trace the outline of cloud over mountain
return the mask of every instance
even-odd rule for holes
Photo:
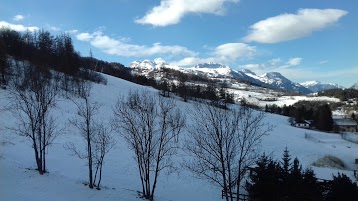
[[[118,39],[110,37],[106,35],[100,31],[92,33],[87,33],[85,32],[76,34],[76,38],[81,41],[89,42],[93,46],[108,54],[113,55],[129,57],[143,57],[157,55],[171,55],[194,56],[197,54],[194,52],[189,50],[185,47],[180,46],[176,45],[169,46],[160,44],[161,43],[155,43],[150,46],[142,45],[130,44],[124,39]]]
[[[215,47],[211,52],[207,53],[211,56],[207,57],[187,57],[182,59],[178,61],[172,62],[173,64],[181,66],[186,66],[195,65],[199,63],[209,63],[213,62],[224,63],[229,63],[236,60],[236,59],[243,58],[249,58],[255,55],[256,53],[256,47],[243,43],[225,43]]]
[[[14,16],[13,20],[16,21],[20,21],[24,19],[25,17],[22,15],[18,15]]]

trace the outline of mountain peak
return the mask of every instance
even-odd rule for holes
[[[208,68],[212,69],[221,68],[230,68],[227,66],[222,64],[211,62],[207,63],[203,63],[195,65],[194,68]]]
[[[344,88],[334,83],[324,83],[319,81],[315,81],[315,80],[313,81],[309,81],[301,83],[300,84],[305,87],[309,89],[314,92],[317,92],[325,90],[339,88]]]
[[[249,74],[256,75],[254,72],[248,69],[243,69],[240,71],[246,74]]]
[[[288,79],[284,77],[281,73],[277,72],[267,72],[269,73],[265,73],[262,77],[266,77],[270,79],[276,79],[278,78],[283,79],[281,78]]]

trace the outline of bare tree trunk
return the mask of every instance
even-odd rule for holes
[[[92,154],[91,141],[91,137],[89,131],[87,131],[87,146],[88,160],[89,176],[89,188],[93,189],[93,180],[92,163]],[[89,126],[88,123],[87,126]]]
[[[99,180],[97,185],[97,189],[101,188],[100,187],[100,185],[102,177],[102,164],[101,162],[100,167]]]

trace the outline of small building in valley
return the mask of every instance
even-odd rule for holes
[[[305,120],[301,122],[295,122],[294,125],[295,127],[304,128],[311,128],[311,126],[312,122],[307,120]]]
[[[340,119],[333,119],[333,127],[334,131],[338,133],[339,132],[358,132],[358,124],[355,120],[347,118],[344,118]]]

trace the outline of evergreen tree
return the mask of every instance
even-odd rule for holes
[[[303,176],[302,185],[299,187],[301,188],[300,190],[304,196],[305,199],[304,200],[316,201],[317,200],[323,200],[322,192],[321,187],[317,179],[313,170],[311,169],[307,169],[303,172]]]
[[[315,120],[315,125],[317,129],[324,131],[332,131],[333,129],[333,124],[332,113],[330,108],[327,103],[318,108]]]
[[[284,179],[287,179],[290,173],[291,173],[292,167],[291,159],[291,155],[290,155],[288,150],[286,146],[282,159],[282,175]]]
[[[290,107],[287,107],[285,103],[282,108],[282,115],[287,116],[289,116],[290,112]]]
[[[344,174],[337,173],[339,174],[337,176],[333,176],[333,180],[331,182],[330,189],[326,196],[325,201],[335,201],[340,200],[349,201],[353,201],[357,200],[358,196],[358,188],[356,183],[352,182],[352,180]]]
[[[281,194],[280,195],[281,190],[280,177],[280,164],[267,156],[263,155],[259,159],[256,164],[257,166],[253,169],[251,171],[249,175],[249,179],[246,183],[245,187],[249,195],[250,200],[262,200],[273,201],[280,200]]]

